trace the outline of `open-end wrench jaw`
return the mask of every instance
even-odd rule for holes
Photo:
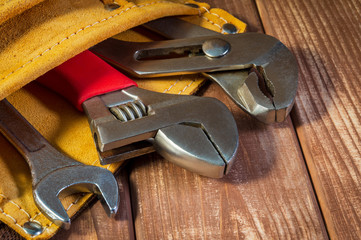
[[[117,183],[111,172],[105,169],[93,166],[77,165],[72,165],[72,166],[61,168],[47,175],[33,186],[33,194],[35,202],[39,209],[41,209],[43,214],[59,226],[68,229],[70,226],[71,221],[59,198],[75,193],[84,192],[91,192],[96,194],[102,203],[105,210],[110,218],[118,211],[119,197],[118,193],[114,193],[114,189],[117,189]]]
[[[90,120],[91,129],[95,137],[102,164],[107,164],[111,162],[129,158],[129,154],[135,156],[156,150],[165,158],[189,170],[206,176],[219,178],[223,176],[229,169],[234,160],[238,146],[238,133],[236,124],[232,115],[226,106],[221,102],[212,98],[158,93],[135,87],[131,87],[123,90],[95,97],[84,102],[83,107]],[[129,106],[136,101],[141,101],[146,108],[146,114],[141,117],[127,121],[123,121],[115,117],[109,110],[115,107]],[[130,151],[121,151],[122,148],[129,149],[129,145],[135,144],[140,142],[146,142],[150,145],[144,144],[145,148],[136,147]],[[108,158],[101,153],[112,152],[112,157]],[[115,151],[120,154],[114,156]],[[94,104],[98,107],[93,109]]]

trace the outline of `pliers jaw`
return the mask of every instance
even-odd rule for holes
[[[219,178],[225,174],[234,160],[238,146],[238,134],[237,127],[232,115],[224,104],[216,99],[192,96],[186,96],[158,93],[134,87],[121,90],[92,98],[83,103],[83,107],[90,120],[91,129],[97,146],[102,164],[123,160],[157,150],[165,158],[187,169],[205,176]],[[120,121],[109,109],[129,104],[136,101],[141,102],[146,108],[146,115],[129,121]]]
[[[247,113],[264,123],[271,123],[284,121],[292,109],[297,91],[298,81],[298,69],[297,62],[292,54],[283,44],[269,36],[263,35],[269,41],[273,41],[274,45],[269,49],[270,53],[265,54],[254,60],[254,63],[249,68],[236,70],[202,73],[207,77],[218,83],[233,101],[237,105]]]

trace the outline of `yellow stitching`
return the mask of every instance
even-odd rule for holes
[[[80,195],[77,199],[68,206],[66,210],[67,212],[73,205],[77,204],[80,199],[81,198],[85,195]]]
[[[159,3],[170,3],[167,1],[154,1],[156,2],[152,2],[141,5],[134,5],[118,13],[107,18],[105,18],[94,23],[81,28],[67,37],[66,37],[41,53],[21,66],[4,77],[0,80],[3,80],[7,78],[16,72],[23,68],[27,65],[33,62],[34,62],[34,60],[42,56],[47,52],[51,50],[55,47],[59,45],[66,40],[67,40],[71,37],[86,29],[102,22],[121,15],[122,14],[136,7],[140,8]]]
[[[25,232],[27,234],[28,234],[20,224],[18,224],[17,220],[9,214],[5,213],[3,209],[1,207],[0,209],[0,213],[1,213],[14,221],[14,224],[21,228],[21,230]],[[19,205],[18,205],[10,200],[8,200],[21,209],[22,210],[29,216],[29,221],[34,221],[35,216],[36,217],[40,215],[42,213],[40,212],[37,214],[32,218],[30,218],[30,216],[26,211],[19,207]],[[47,226],[44,229],[43,227],[43,232],[49,227],[54,223],[51,223],[51,224]],[[35,221],[41,225],[43,225],[40,222],[35,220]],[[3,194],[0,195],[4,196]],[[33,235],[32,238],[34,237]]]
[[[24,212],[28,217],[28,221],[34,221],[33,219],[41,214],[41,212],[40,212],[37,214],[32,218],[31,218],[29,213],[28,213],[17,204],[8,198],[4,195],[0,193],[0,195],[4,197],[5,199],[13,204],[17,207],[19,208],[19,210]],[[0,209],[0,213],[1,213],[14,221],[14,224],[21,228],[21,230],[28,234],[23,228],[24,227],[19,224],[18,224],[16,219],[9,214],[5,213],[3,209],[1,207]],[[38,221],[35,222],[40,223],[38,224],[43,225]],[[50,226],[53,224],[48,225]],[[44,231],[45,227],[43,230]]]
[[[14,221],[14,224],[18,226],[24,231],[23,227],[19,224],[18,224],[16,219],[10,215],[4,212],[4,211],[1,207],[0,209],[0,213],[1,213]]]
[[[206,17],[204,16],[202,16],[202,18],[214,25],[217,26],[221,31],[222,29],[222,27],[218,24],[217,24]]]
[[[185,86],[183,90],[179,91],[178,95],[179,94],[183,93],[188,87],[189,87],[194,83],[197,78],[193,80],[186,86]]]
[[[177,86],[177,83],[181,80],[183,80],[181,79],[185,76],[183,75],[182,74],[179,78],[179,79],[176,80],[175,83],[172,84],[169,88],[164,90],[163,93],[170,91],[176,84]]]
[[[44,233],[46,229],[47,230],[51,225],[52,227],[53,223],[52,221],[50,224],[45,226],[43,229],[43,231],[40,235]],[[38,234],[38,236],[39,236],[39,235]]]
[[[175,81],[169,88],[164,90],[163,93],[165,93],[169,91],[178,83],[180,79],[179,79]],[[182,74],[181,78],[183,76]]]
[[[210,13],[210,12],[206,7],[202,6],[201,8],[203,8],[206,12]]]
[[[37,217],[43,213],[39,212],[32,217],[31,218],[29,213],[28,213],[17,204],[8,198],[4,195],[0,193],[0,196],[2,196],[8,201],[12,203],[17,207],[18,207],[20,211],[23,211],[27,215],[29,219],[27,220],[31,221],[35,221],[42,225],[39,221],[33,220]],[[25,232],[22,226],[18,224],[16,219],[10,215],[4,212],[2,208],[0,208],[0,213],[10,218],[14,221],[14,224],[18,226],[27,234],[29,233]],[[66,212],[67,211],[73,206],[77,204],[82,197],[84,197],[84,194],[82,194],[73,202],[66,208]],[[53,223],[52,223],[43,228],[43,233],[44,233],[46,229],[50,227]]]
[[[42,212],[39,212],[36,214],[31,218],[30,217],[30,221],[32,221],[37,217],[42,214],[40,213]]]
[[[228,23],[228,21],[222,17],[215,13],[211,13],[216,16],[226,23]]]
[[[91,165],[95,165],[96,162],[101,160],[98,158],[92,163],[91,164]]]
[[[16,225],[17,222],[15,218],[5,213],[3,209],[1,208],[0,207],[0,212],[6,216],[12,219]]]
[[[31,217],[25,210],[21,208],[20,211],[22,211],[28,216],[29,220]]]
[[[30,220],[30,214],[23,209],[16,203],[11,200],[3,194],[1,193],[0,192],[0,196],[4,197],[4,199],[16,206],[19,210],[24,212],[28,217]]]
[[[228,21],[219,15],[215,13],[211,12],[206,8],[203,6],[201,8],[205,9],[207,12],[208,13],[213,15],[221,19],[222,20],[226,23],[228,23]]]
[[[82,197],[84,197],[84,194],[81,195],[73,202],[66,208],[66,212],[67,211],[73,206],[77,204]],[[52,221],[51,223],[43,228],[43,233],[44,233],[46,229],[47,229],[54,224],[53,223]],[[35,218],[42,214],[41,212],[37,213],[31,220],[34,221]],[[39,221],[35,221],[37,222],[41,225],[42,225]]]

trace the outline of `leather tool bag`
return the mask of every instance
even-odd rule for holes
[[[188,0],[140,0],[130,1],[120,0],[116,3],[110,0],[0,0],[0,99],[7,98],[30,123],[54,146],[69,156],[86,164],[100,166],[97,154],[86,117],[58,95],[36,84],[31,82],[46,72],[99,42],[121,32],[117,37],[129,41],[147,41],[147,38],[136,32],[127,30],[143,23],[165,16],[182,15],[187,20],[213,30],[220,32],[224,23],[232,23],[243,33],[246,25],[221,9],[210,9],[209,5]],[[26,162],[16,150],[4,137],[0,135],[0,220],[27,239],[48,239],[56,233],[58,227],[46,218],[37,208],[33,200],[30,172]],[[139,87],[160,92],[183,94],[193,94],[205,79],[198,75],[188,75],[167,78],[137,81]],[[65,198],[61,200],[70,217],[74,216],[92,195],[90,194],[76,194]],[[32,236],[26,228],[31,223],[37,223],[43,228],[39,236]],[[122,164],[118,163],[104,166],[113,172]]]

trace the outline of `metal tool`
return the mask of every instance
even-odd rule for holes
[[[126,42],[115,39],[108,39],[94,46],[90,50],[111,63],[138,77],[152,77],[185,74],[200,72],[220,85],[236,104],[252,116],[265,123],[280,122],[286,118],[292,108],[296,94],[298,82],[298,70],[295,58],[285,45],[275,38],[261,33],[248,33],[223,35],[189,23],[176,18],[165,18],[156,20],[145,25],[148,28],[168,38],[177,40],[158,41],[142,43]]]
[[[38,81],[69,99],[80,110],[84,109],[88,117],[91,129],[102,164],[106,164],[131,158],[151,152],[155,150],[166,159],[189,170],[205,176],[219,178],[228,172],[235,158],[238,145],[238,133],[236,124],[232,115],[226,106],[216,99],[203,97],[174,95],[154,92],[138,88],[135,83],[87,50],[42,76]]]
[[[103,168],[85,165],[66,156],[51,146],[49,142],[5,99],[0,102],[0,132],[14,145],[27,161],[31,170],[33,190],[33,196],[36,204],[43,214],[56,224],[65,228],[69,228],[70,224],[70,219],[60,201],[59,197],[65,196],[77,192],[93,192],[99,197],[108,215],[112,216],[117,212],[119,200],[118,187],[116,180],[111,172]]]

